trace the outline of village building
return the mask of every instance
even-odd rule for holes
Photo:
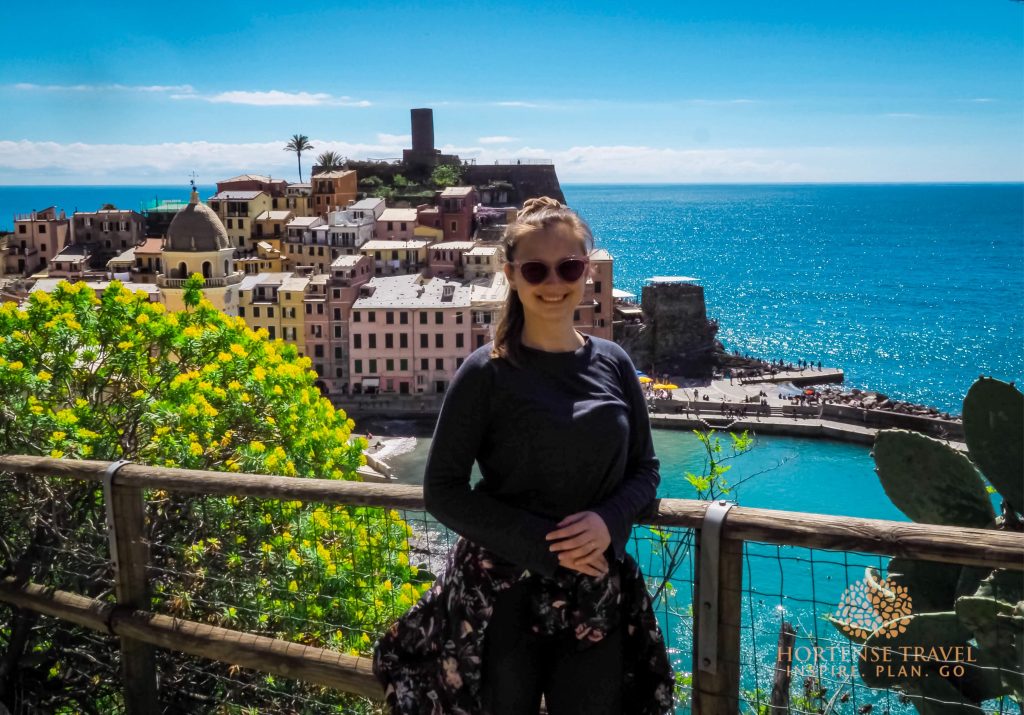
[[[217,193],[232,191],[251,191],[264,192],[273,199],[284,197],[289,183],[283,179],[273,179],[268,176],[256,174],[244,174],[217,182]]]
[[[503,272],[499,271],[489,276],[479,278],[471,282],[471,351],[481,347],[488,343],[493,341],[495,329],[507,298],[509,287],[507,279]]]
[[[265,212],[271,210],[271,197],[267,192],[250,190],[242,191],[220,191],[207,200],[208,205],[219,217],[233,246],[241,253],[250,252],[255,248],[252,239],[256,217]]]
[[[8,240],[8,246],[5,258],[6,264],[6,274],[27,276],[47,267],[52,260],[70,241],[70,223],[63,211],[58,214],[54,206],[41,210],[15,216],[13,233]]]
[[[84,253],[88,259],[88,268],[103,271],[110,259],[144,242],[146,235],[145,216],[135,211],[112,208],[89,212],[74,212],[71,221],[71,243],[84,248]]]
[[[440,195],[441,227],[444,231],[445,241],[465,241],[471,239],[475,230],[474,217],[475,208],[478,203],[478,195],[476,189],[471,186],[455,186],[444,189]]]
[[[373,240],[361,245],[360,252],[373,260],[374,275],[383,276],[401,275],[418,272],[427,266],[427,252],[428,242],[423,240]]]
[[[351,386],[354,393],[394,392],[400,394],[431,393],[441,394],[445,391],[455,371],[468,355],[471,329],[470,310],[471,288],[456,282],[419,275],[375,277],[360,288],[359,296],[352,307],[350,322],[350,364]]]
[[[168,310],[179,311],[184,309],[184,284],[191,275],[198,274],[204,278],[203,295],[219,310],[229,315],[237,315],[238,301],[238,288],[244,274],[235,270],[234,261],[235,247],[219,218],[212,208],[199,202],[198,192],[193,188],[189,204],[177,214],[169,226],[161,257],[164,272],[158,274],[156,284],[160,290],[161,297]]]
[[[387,240],[411,240],[416,237],[414,233],[417,226],[417,210],[409,208],[386,208],[377,220],[376,233],[377,238]]]
[[[311,216],[315,213],[312,209],[312,183],[295,183],[289,184],[285,191],[284,197],[275,203],[275,208],[292,211],[297,216]]]
[[[327,359],[321,378],[325,383],[329,394],[342,394],[348,392],[350,383],[349,366],[349,335],[351,308],[358,296],[360,287],[369,281],[373,276],[372,260],[364,254],[339,256],[330,266],[330,279],[328,285],[327,310],[330,317],[330,340]]]
[[[145,283],[155,283],[157,275],[163,272],[162,263],[162,247],[164,242],[164,238],[147,238],[142,244],[134,249],[135,265],[132,269],[133,281]]]
[[[357,179],[357,172],[350,170],[332,170],[312,175],[311,182],[312,213],[323,216],[332,211],[346,207],[357,199],[358,192]]]
[[[503,263],[501,246],[478,244],[463,255],[463,275],[468,280],[484,277],[501,271]]]
[[[443,241],[430,245],[428,253],[428,263],[433,274],[442,277],[464,277],[464,256],[476,247],[476,243],[472,241]]]

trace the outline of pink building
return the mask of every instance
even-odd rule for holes
[[[330,336],[327,358],[321,378],[326,385],[330,394],[345,394],[349,391],[350,379],[349,345],[350,319],[353,304],[358,297],[360,287],[367,283],[373,275],[373,260],[364,255],[359,254],[339,256],[331,265],[328,284],[327,311],[329,316]]]
[[[325,274],[315,274],[310,277],[306,286],[304,298],[305,324],[305,354],[312,360],[313,368],[321,378],[317,385],[326,393],[329,387],[323,378],[327,373],[330,344],[330,315],[327,309],[327,283],[329,276]]]
[[[30,275],[42,269],[47,268],[53,259],[70,241],[70,223],[63,211],[58,215],[54,206],[43,210],[15,216],[14,234],[9,237],[6,258],[6,275]]]
[[[465,254],[474,249],[477,243],[471,241],[443,241],[430,246],[428,250],[428,263],[434,275],[442,277],[464,276]]]
[[[472,238],[474,230],[474,214],[476,206],[479,202],[475,187],[470,186],[447,187],[440,196],[441,227],[444,231],[445,241],[466,241]]]
[[[411,240],[415,238],[414,231],[417,225],[417,210],[404,208],[385,208],[377,220],[375,236],[377,239],[392,240]]]
[[[444,393],[453,374],[471,350],[471,288],[459,283],[418,275],[375,277],[361,287],[359,295],[352,308],[350,323],[350,372],[353,392]]]

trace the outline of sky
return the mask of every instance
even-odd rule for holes
[[[739,183],[1024,181],[1024,3],[1013,0],[714,1],[629,2],[579,1],[425,3],[304,0],[300,3],[222,2],[209,3],[109,2],[3,3],[4,58],[0,65],[0,184],[178,184],[195,172],[203,185],[244,172],[299,180],[295,157],[281,148],[296,132],[309,136],[315,150],[304,158],[304,179],[314,154],[330,149],[352,158],[396,159],[410,143],[409,108],[433,107],[436,147],[479,162],[552,159],[562,183]]]

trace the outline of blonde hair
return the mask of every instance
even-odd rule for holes
[[[515,253],[519,242],[524,236],[549,230],[559,225],[568,226],[584,245],[585,253],[589,254],[593,248],[593,235],[588,225],[572,210],[555,199],[546,197],[528,199],[514,221],[507,226],[502,242],[502,250],[505,261],[510,263],[515,260]],[[496,326],[494,342],[491,353],[492,358],[502,357],[517,365],[522,356],[522,334],[525,318],[523,307],[517,291],[510,289],[500,317]]]

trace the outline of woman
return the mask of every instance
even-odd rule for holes
[[[509,295],[492,344],[476,350],[459,369],[446,394],[428,458],[423,489],[428,511],[460,535],[441,579],[379,642],[373,663],[393,713],[488,713],[492,715],[538,713],[542,694],[550,714],[663,713],[671,710],[672,674],[642,576],[625,548],[634,520],[652,505],[659,478],[643,393],[630,359],[616,343],[578,333],[573,324],[589,272],[590,230],[576,214],[551,198],[528,200],[503,239]],[[471,489],[470,472],[477,461],[484,479]]]

